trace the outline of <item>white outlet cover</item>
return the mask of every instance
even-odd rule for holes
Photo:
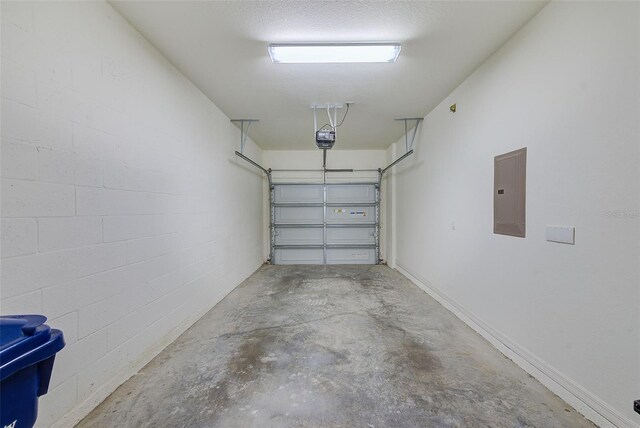
[[[569,226],[546,226],[546,240],[550,242],[561,243],[575,245],[575,227]]]

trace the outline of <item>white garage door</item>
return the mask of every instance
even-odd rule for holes
[[[379,189],[376,183],[334,183],[330,184],[273,184],[271,195],[271,224],[272,264],[376,264],[379,260]]]

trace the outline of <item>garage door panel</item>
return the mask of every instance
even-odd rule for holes
[[[375,244],[375,227],[357,227],[359,228],[352,227],[334,228],[328,227],[326,234],[327,244],[357,245],[364,244]]]
[[[376,255],[375,248],[331,248],[327,250],[327,264],[375,264],[376,260]]]
[[[323,185],[279,185],[275,187],[274,198],[274,202],[279,203],[322,203],[324,198],[323,193]]]
[[[319,245],[323,244],[323,228],[276,228],[275,235],[275,245],[307,245],[312,244]]]
[[[275,223],[296,224],[323,224],[323,207],[275,207]]]
[[[350,184],[348,185],[327,185],[327,203],[375,203],[376,194],[374,185],[366,185]]]
[[[323,264],[324,261],[323,248],[312,249],[292,248],[280,248],[275,250],[274,254],[275,264]]]
[[[342,207],[327,207],[327,223],[375,223],[375,206],[344,206]]]

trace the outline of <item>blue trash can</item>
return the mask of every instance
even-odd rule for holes
[[[37,416],[38,397],[47,393],[56,353],[62,349],[65,345],[62,332],[45,325],[46,317],[39,315],[13,315],[9,316],[0,316],[0,427],[23,428],[31,428],[35,423]]]

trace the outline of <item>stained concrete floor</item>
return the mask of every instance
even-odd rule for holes
[[[588,421],[509,360],[444,308],[401,275],[385,266],[263,266],[137,374],[118,389],[77,426],[84,427],[501,427],[593,427]]]

